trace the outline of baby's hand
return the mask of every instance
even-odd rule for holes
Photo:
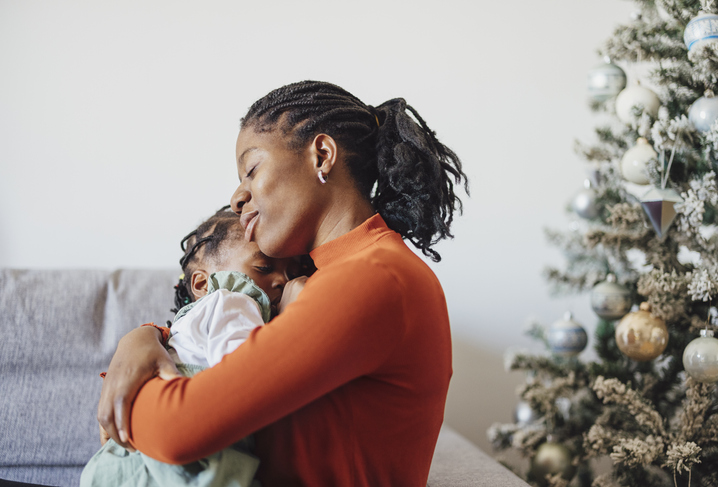
[[[278,306],[278,313],[282,313],[289,304],[295,301],[298,296],[303,289],[305,285],[307,278],[306,276],[301,276],[287,282],[284,288],[281,300]]]

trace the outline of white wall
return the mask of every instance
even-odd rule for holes
[[[585,104],[586,71],[599,61],[595,49],[634,8],[630,2],[614,0],[420,1],[281,1],[245,2],[215,0],[200,2],[170,0],[121,2],[0,0],[0,266],[69,268],[176,267],[180,238],[202,219],[227,202],[237,182],[232,157],[239,119],[252,102],[273,88],[302,79],[327,80],[339,84],[372,105],[400,95],[417,108],[443,141],[459,154],[471,179],[472,198],[465,198],[465,214],[455,222],[455,240],[439,245],[445,260],[432,265],[446,289],[456,345],[455,376],[447,409],[447,420],[484,447],[484,429],[492,420],[509,420],[515,376],[507,379],[501,368],[501,354],[507,347],[528,345],[520,330],[531,314],[550,324],[570,306],[590,331],[594,319],[583,297],[552,301],[540,273],[545,264],[562,262],[558,253],[545,244],[543,226],[565,227],[564,206],[584,180],[583,166],[571,150],[574,138],[589,139],[595,119]]]

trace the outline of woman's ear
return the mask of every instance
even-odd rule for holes
[[[338,147],[336,141],[330,136],[326,134],[318,134],[314,139],[310,148],[315,165],[314,171],[320,171],[326,176],[328,176],[337,161],[338,154]]]
[[[191,279],[191,287],[195,300],[207,295],[208,285],[209,273],[203,270],[197,270],[192,273]]]

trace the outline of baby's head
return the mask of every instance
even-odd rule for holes
[[[218,211],[182,240],[181,245],[184,255],[180,260],[183,272],[183,276],[175,289],[175,305],[177,310],[207,294],[209,277],[212,273],[220,271],[236,271],[246,274],[267,294],[275,309],[280,300],[286,282],[297,276],[299,271],[299,265],[296,260],[288,258],[284,259],[271,258],[262,253],[255,242],[249,242],[244,239],[244,229],[240,223],[240,217],[227,206]]]

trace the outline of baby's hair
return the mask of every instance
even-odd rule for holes
[[[390,228],[398,232],[434,261],[439,261],[441,257],[432,247],[440,240],[452,237],[450,229],[455,209],[462,210],[461,202],[454,192],[454,183],[463,184],[468,195],[468,182],[457,155],[437,140],[436,136],[416,111],[402,98],[395,98],[375,107],[367,105],[344,89],[326,82],[303,81],[278,88],[253,104],[241,121],[242,127],[250,127],[259,132],[269,132],[278,128],[290,138],[288,147],[299,150],[321,132],[334,138],[346,153],[346,160],[358,188],[371,202]]]
[[[183,274],[175,288],[174,300],[175,306],[171,311],[177,313],[181,308],[194,301],[194,296],[192,292],[192,273],[197,269],[198,255],[199,250],[202,249],[202,259],[219,258],[219,252],[223,242],[229,237],[241,237],[240,217],[231,210],[230,204],[219,209],[214,215],[202,223],[198,227],[183,238],[181,242],[181,248],[184,253],[179,262],[182,268]]]

